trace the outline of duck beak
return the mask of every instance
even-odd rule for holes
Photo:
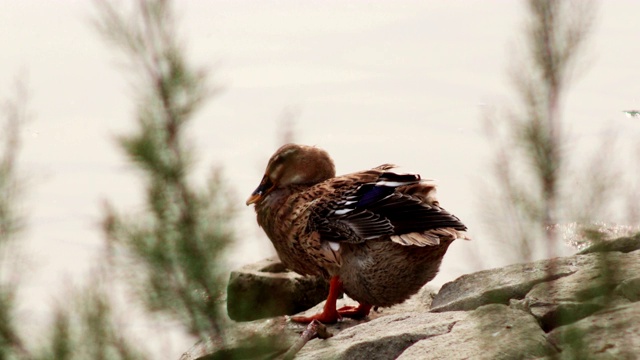
[[[256,191],[259,191],[257,190],[247,199],[246,204],[247,206],[253,204],[257,202],[262,198],[262,194]]]
[[[260,184],[246,201],[246,206],[259,202],[263,197],[265,195],[271,191],[273,187],[273,185],[267,176],[265,175],[262,180]]]

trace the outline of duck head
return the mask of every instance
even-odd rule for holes
[[[286,144],[277,150],[270,159],[266,168],[265,173],[260,184],[247,200],[246,205],[258,203],[271,192],[277,189],[281,189],[293,185],[313,185],[331,178],[335,177],[335,167],[327,152],[321,149],[315,147],[295,144]]]

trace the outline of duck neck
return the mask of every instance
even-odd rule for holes
[[[283,229],[284,221],[290,214],[293,210],[295,195],[309,186],[296,185],[274,190],[258,203],[255,208],[259,225],[264,229],[268,236],[272,239],[281,237],[284,234],[279,234],[279,229]]]

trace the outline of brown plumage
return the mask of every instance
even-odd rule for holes
[[[414,174],[397,174],[390,171],[394,166],[386,164],[370,170],[336,177],[333,161],[323,149],[303,145],[287,144],[278,149],[269,161],[262,182],[247,201],[247,205],[255,204],[258,222],[272,242],[281,260],[289,269],[304,275],[319,275],[331,279],[329,296],[323,312],[311,317],[293,317],[293,321],[306,322],[316,319],[325,322],[336,322],[341,316],[356,317],[366,316],[372,306],[389,306],[402,302],[415,293],[437,274],[441,261],[449,245],[457,238],[466,238],[466,227],[458,218],[441,208],[435,196],[435,186]],[[343,291],[361,306],[336,309],[336,298]]]

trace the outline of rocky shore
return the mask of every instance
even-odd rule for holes
[[[436,289],[427,286],[405,303],[389,308],[380,308],[363,321],[348,319],[326,328],[333,336],[327,339],[311,339],[297,354],[295,359],[406,359],[638,359],[640,351],[640,234],[596,244],[572,256],[512,265],[465,275]],[[326,288],[322,280],[305,278],[287,271],[274,258],[244,268],[231,274],[228,297],[228,309],[232,322],[224,344],[213,339],[197,344],[182,356],[180,360],[211,359],[278,359],[300,336],[306,326],[288,322],[284,314],[292,314],[324,299]],[[323,306],[322,302],[302,313],[315,313]],[[349,298],[343,298],[338,304],[354,304]]]

